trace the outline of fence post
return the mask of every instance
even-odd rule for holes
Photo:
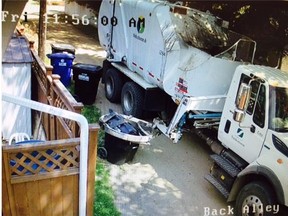
[[[95,193],[95,181],[96,167],[97,151],[98,143],[98,139],[99,125],[97,124],[89,124],[89,139],[88,156],[87,183],[87,208],[86,210],[87,216],[92,216],[93,214],[94,195]]]
[[[29,47],[31,50],[35,50],[34,43],[35,45],[35,41],[29,41]]]
[[[49,76],[47,75],[52,75],[53,66],[46,66],[48,65],[45,66],[46,70],[46,75]]]
[[[50,71],[48,68],[47,73],[49,73],[51,72],[51,75],[47,75],[47,93],[48,105],[54,106],[55,102],[55,97],[58,97],[56,96],[53,88],[54,86],[53,81],[58,79],[59,81],[60,77],[60,76],[56,74],[52,74],[52,71]],[[54,116],[49,114],[48,122],[48,126],[49,134],[50,135],[49,140],[56,140],[57,138],[57,131],[56,124],[57,118]]]
[[[10,178],[9,178],[11,174],[10,172],[9,165],[8,153],[2,153],[2,200],[2,209],[5,216],[11,216],[16,215],[16,206],[13,194],[13,189],[10,182]]]

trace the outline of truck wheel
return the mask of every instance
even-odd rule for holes
[[[111,68],[107,70],[105,76],[105,95],[108,100],[113,103],[115,103],[120,102],[121,96],[121,90],[123,86],[123,82],[121,74],[115,69],[113,68]]]
[[[265,210],[268,205],[272,205],[275,203],[275,199],[274,194],[270,186],[262,182],[253,182],[244,186],[241,190],[236,200],[235,211],[235,215],[240,216],[249,215],[264,216],[268,216],[273,215],[273,212],[266,212]]]
[[[131,115],[137,118],[139,118],[142,116],[143,108],[143,99],[144,97],[143,90],[140,86],[135,83],[131,82],[126,82],[123,87],[121,95],[121,104],[123,112],[126,115]]]

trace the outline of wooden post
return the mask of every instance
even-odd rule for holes
[[[52,75],[52,73],[53,67],[51,66],[45,66],[46,70],[46,75]]]
[[[29,41],[29,48],[32,50],[34,50],[35,46],[34,48],[35,41]]]
[[[46,94],[47,92],[48,105],[54,106],[55,98],[56,96],[53,87],[53,80],[59,80],[60,78],[60,76],[56,74],[50,74],[52,75],[47,75],[47,88],[46,86],[47,91]],[[57,134],[57,129],[56,125],[57,117],[56,117],[52,115],[48,114],[48,132],[49,130],[48,140],[54,140],[58,139]],[[49,72],[48,70],[47,72]]]
[[[96,164],[97,155],[98,139],[98,134],[99,128],[100,128],[98,124],[89,124],[89,142],[88,153],[88,157],[87,184],[87,204],[86,215],[88,216],[92,216],[93,214],[93,208],[95,189],[95,184]]]
[[[47,97],[47,104],[49,104],[49,99],[52,99],[52,95],[51,96],[52,89],[52,85],[53,81],[52,74],[53,67],[49,66],[45,66],[46,73],[45,78],[46,97],[45,95],[46,99]],[[50,96],[51,98],[49,98]]]
[[[15,205],[14,198],[12,190],[13,190],[10,181],[10,173],[9,164],[7,164],[9,160],[8,159],[8,153],[2,153],[2,199],[2,209],[5,216],[8,215],[6,216],[16,215],[15,209]]]
[[[49,80],[50,84],[49,82],[50,88],[49,90],[51,94],[50,96],[52,100],[51,102],[52,102],[50,105],[54,106],[55,102],[55,99],[57,96],[54,90],[54,81],[56,80],[60,80],[60,75],[56,74],[52,74],[51,76],[51,80],[50,78]],[[49,76],[47,77],[49,78]]]

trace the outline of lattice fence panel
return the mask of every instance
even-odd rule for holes
[[[32,175],[47,172],[60,171],[72,169],[79,168],[79,152],[75,146],[67,147],[61,149],[52,149],[36,150],[24,152],[17,152],[9,154],[11,173],[12,176],[17,176]]]

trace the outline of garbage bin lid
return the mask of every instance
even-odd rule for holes
[[[74,46],[73,46],[69,44],[51,44],[51,46],[54,50],[55,49],[62,51],[70,51],[74,53],[75,51],[75,50]]]
[[[50,54],[47,54],[47,57],[51,59],[57,58],[66,59],[73,59],[76,57],[72,54],[68,53],[54,53]]]
[[[78,64],[73,65],[73,69],[79,69],[91,72],[99,72],[97,71],[101,72],[102,67],[98,65],[88,64],[80,63],[76,63]]]

